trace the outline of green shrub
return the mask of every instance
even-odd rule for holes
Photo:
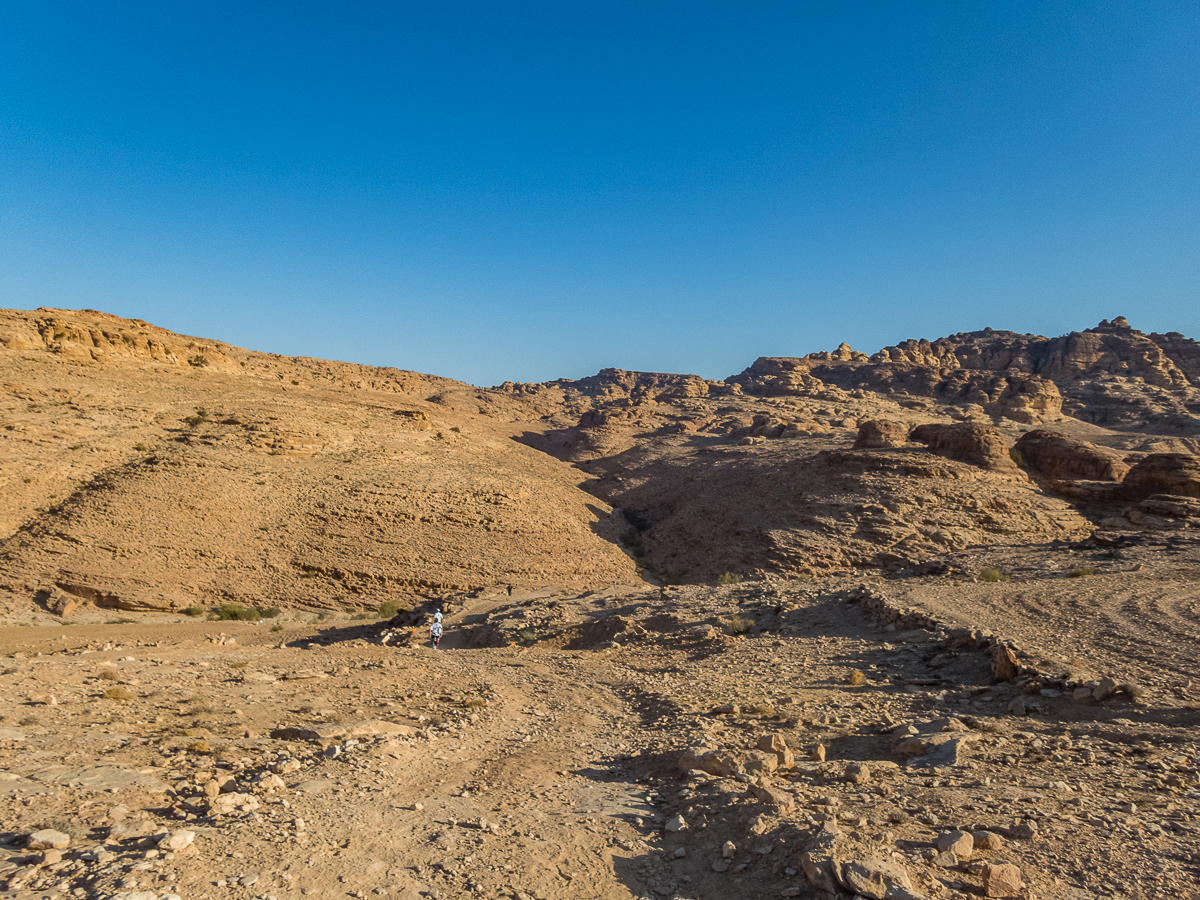
[[[283,630],[283,626],[279,624],[275,624],[277,625],[272,626],[270,630],[272,632],[280,632]]]
[[[536,634],[531,628],[525,628],[518,633],[518,640],[524,644],[531,644],[535,643],[537,639]]]
[[[277,607],[271,607],[264,610],[261,610],[260,613],[263,618],[275,618],[282,614],[282,610]]]
[[[204,615],[206,611],[203,607],[193,606],[182,610],[183,614],[192,617],[199,617]]]
[[[746,634],[753,628],[755,624],[754,620],[742,617],[738,615],[734,615],[729,620],[729,628],[731,633],[737,635]]]
[[[741,575],[730,571],[728,571],[719,576],[715,583],[719,586],[739,584],[743,579]]]
[[[146,445],[142,443],[135,444],[133,449],[139,452],[146,452],[148,449]]]
[[[1085,577],[1090,576],[1095,574],[1095,569],[1091,567],[1077,567],[1067,571],[1067,577],[1074,578]]]
[[[257,621],[262,618],[260,612],[256,609],[244,607],[238,604],[230,603],[220,605],[215,613],[217,620]]]
[[[989,567],[981,570],[979,574],[979,580],[992,583],[1001,582],[1007,582],[1011,580],[1011,575],[998,569]]]
[[[398,600],[388,600],[380,604],[378,611],[380,617],[387,618],[392,618],[399,612],[402,607]]]

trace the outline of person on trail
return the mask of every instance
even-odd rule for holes
[[[435,614],[434,622],[430,625],[430,638],[434,648],[438,647],[443,631],[442,619],[443,617],[441,611]]]

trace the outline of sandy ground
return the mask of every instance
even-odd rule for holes
[[[379,644],[386,623],[370,621],[117,623],[0,630],[5,665],[0,786],[0,882],[18,897],[368,897],[694,898],[815,896],[800,859],[812,836],[830,820],[904,866],[919,897],[981,897],[980,861],[1019,865],[1026,897],[1188,897],[1198,880],[1197,694],[1186,675],[1196,670],[1194,599],[1171,600],[1170,628],[1146,633],[1168,664],[1133,661],[1134,672],[1102,669],[1111,635],[1094,622],[1144,629],[1147,619],[1124,617],[1130,590],[1120,575],[984,584],[871,585],[901,607],[918,598],[968,620],[975,610],[1011,609],[1008,627],[1037,614],[1055,621],[1075,609],[1074,647],[1098,669],[1077,678],[1141,678],[1139,695],[1076,703],[1053,670],[994,685],[987,653],[954,647],[952,630],[896,630],[866,616],[850,581],[655,590],[633,587],[571,595],[545,591],[469,606],[453,615],[440,650],[420,640],[398,647]],[[678,759],[689,746],[744,751],[775,733],[796,753],[796,766],[757,779],[681,772]],[[937,836],[956,827],[1002,835],[1003,846],[947,867],[935,863]],[[953,764],[896,752],[896,729],[965,733]],[[484,622],[534,631],[533,644],[466,649]],[[1059,637],[1030,627],[1016,635],[1027,668],[1060,654]],[[61,860],[22,848],[27,835],[46,826],[71,837]],[[1138,587],[1139,609],[1164,609],[1163,599],[1197,587],[1177,579]],[[782,808],[754,794],[756,780],[792,797]],[[845,780],[851,763],[866,763],[873,775],[861,785]],[[181,829],[195,836],[184,850],[160,850]],[[756,622],[744,636],[727,633],[733,616]],[[222,812],[207,790],[243,804]],[[1032,706],[1021,718],[1009,710],[1018,697]],[[1033,822],[1033,840],[1021,840],[1020,823]]]

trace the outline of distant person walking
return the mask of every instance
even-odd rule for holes
[[[440,612],[435,613],[434,621],[430,627],[430,638],[432,643],[435,648],[439,646],[443,631],[443,626],[442,624],[443,614]]]

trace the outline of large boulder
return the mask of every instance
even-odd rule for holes
[[[1001,432],[995,428],[971,424],[926,424],[915,427],[909,434],[909,440],[926,444],[934,453],[991,470],[1016,469],[1015,465],[1009,453],[1009,447]]]
[[[1017,442],[1015,447],[1028,468],[1042,478],[1054,481],[1120,481],[1129,470],[1129,466],[1117,455],[1088,442],[1076,440],[1051,430],[1037,429],[1024,434]]]
[[[1131,499],[1141,499],[1156,494],[1164,494],[1188,497],[1200,497],[1200,457],[1184,453],[1155,453],[1142,458],[1125,475],[1123,483],[1127,494]]]
[[[908,427],[900,423],[881,419],[865,421],[859,427],[857,438],[853,446],[854,450],[863,449],[884,448],[904,446],[908,439]]]

